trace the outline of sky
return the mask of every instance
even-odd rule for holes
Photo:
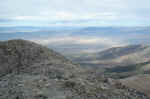
[[[0,0],[0,40],[17,39],[25,39],[29,40],[48,46],[62,50],[65,52],[80,52],[78,51],[91,52],[101,50],[107,48],[119,46],[123,46],[131,44],[150,44],[149,40],[150,38],[149,34],[150,28],[149,30],[150,22],[150,0]],[[94,26],[92,27],[97,27],[100,29],[94,28],[90,30],[85,28]],[[18,26],[28,26],[22,28],[18,28]],[[108,26],[110,28],[104,28]]]
[[[150,5],[149,7],[150,1],[148,0],[0,0],[0,26],[149,26],[150,24]]]

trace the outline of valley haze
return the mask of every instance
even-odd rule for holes
[[[150,29],[150,27],[31,27],[27,26],[29,27],[0,27],[0,40],[19,39],[24,39],[28,40],[44,45],[48,46],[48,47],[56,50],[57,51],[62,53],[63,54],[80,54],[80,52],[84,53],[88,53],[100,51],[113,47],[117,47],[122,46],[140,44],[146,44],[146,45],[150,43],[149,39],[150,39],[149,33]]]

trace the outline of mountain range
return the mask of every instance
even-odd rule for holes
[[[23,40],[11,40],[5,41],[0,42],[0,99],[149,99],[148,94],[136,89],[128,86],[121,81],[106,77],[103,75],[97,75],[95,72],[85,68],[79,64],[75,64],[60,54],[46,47],[29,41]]]

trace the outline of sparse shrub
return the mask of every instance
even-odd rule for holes
[[[69,88],[74,88],[76,85],[77,84],[73,81],[65,81],[64,86],[64,87]]]

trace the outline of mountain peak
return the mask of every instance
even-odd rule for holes
[[[10,73],[10,72],[25,73],[40,73],[42,72],[46,74],[48,72],[48,68],[54,69],[54,68],[58,69],[61,68],[65,68],[66,70],[71,68],[75,68],[73,69],[76,70],[74,65],[70,64],[72,63],[60,54],[52,50],[40,45],[29,41],[19,39],[17,40],[13,40],[5,41],[0,43],[0,54],[1,52],[0,59],[0,64],[1,62],[0,71],[0,75],[4,75]],[[69,65],[64,65],[67,64]]]

